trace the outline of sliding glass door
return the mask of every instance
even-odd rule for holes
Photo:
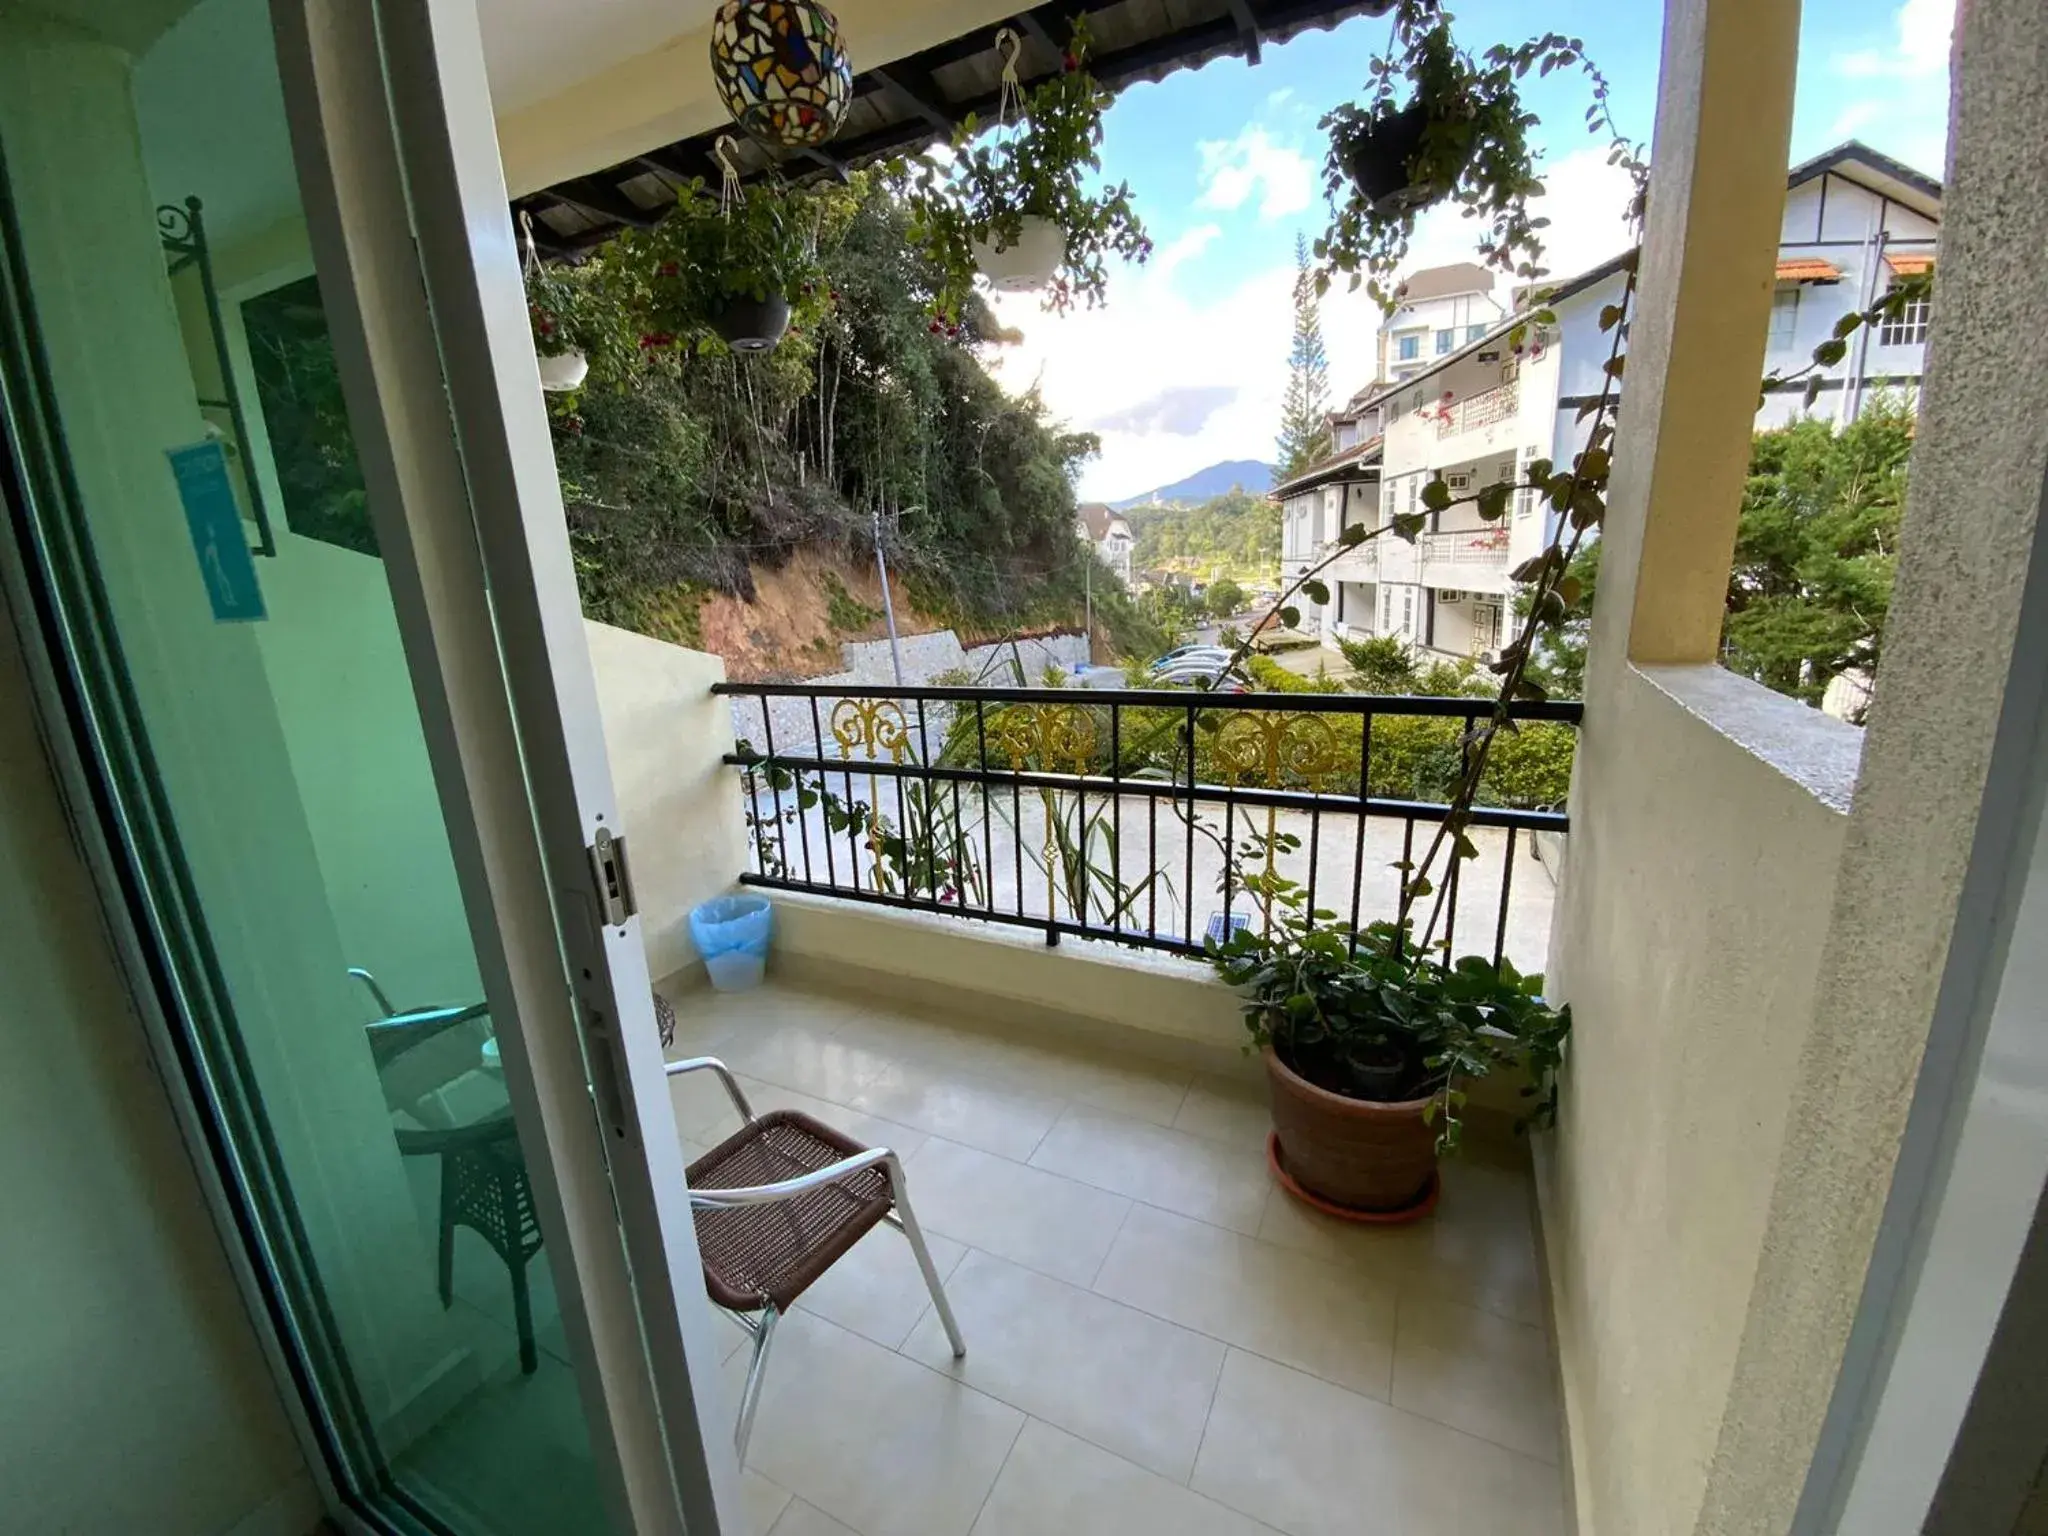
[[[13,618],[45,663],[45,710],[71,741],[110,913],[128,938],[133,984],[186,1108],[337,1517],[363,1527],[478,1535],[731,1529],[736,1480],[636,922],[603,884],[617,825],[511,246],[470,0],[113,1],[93,21],[0,10],[0,396],[9,523],[0,550]]]

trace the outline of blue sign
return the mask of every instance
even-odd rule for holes
[[[265,619],[266,611],[222,444],[211,440],[167,451],[204,583],[216,622],[245,622]]]

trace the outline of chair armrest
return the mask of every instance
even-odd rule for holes
[[[673,1076],[696,1070],[711,1070],[719,1077],[744,1123],[751,1125],[756,1118],[751,1110],[749,1103],[732,1074],[722,1061],[712,1057],[699,1057],[665,1063],[665,1074]]]
[[[768,1203],[790,1198],[885,1163],[890,1173],[892,1191],[900,1190],[901,1179],[900,1164],[892,1150],[885,1148],[871,1148],[843,1159],[825,1168],[788,1180],[763,1185],[688,1191],[692,1207],[710,1209]]]

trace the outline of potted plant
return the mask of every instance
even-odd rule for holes
[[[1047,77],[1022,98],[1020,123],[990,125],[971,116],[958,130],[949,162],[918,161],[913,169],[898,168],[911,209],[911,236],[943,275],[934,309],[955,321],[979,274],[1000,290],[1047,289],[1047,307],[1064,312],[1078,297],[1099,304],[1106,284],[1105,258],[1113,254],[1142,262],[1152,250],[1124,184],[1091,191],[1085,182],[1100,166],[1101,116],[1112,97],[1084,68],[1088,42],[1085,25],[1078,20],[1060,73]]]
[[[1579,40],[1551,33],[1513,48],[1495,45],[1478,58],[1458,46],[1439,0],[1397,0],[1388,52],[1371,62],[1366,100],[1337,106],[1319,122],[1329,137],[1323,179],[1332,218],[1315,247],[1323,289],[1341,271],[1389,309],[1394,305],[1393,277],[1406,255],[1419,213],[1449,201],[1489,223],[1478,249],[1483,259],[1523,280],[1540,276],[1545,219],[1531,214],[1528,201],[1543,192],[1537,156],[1527,134],[1537,120],[1522,104],[1518,83],[1534,68],[1544,74],[1575,64],[1592,82],[1588,129],[1614,137],[1605,78],[1585,56]],[[1629,170],[1639,168],[1629,150]]]
[[[1525,1071],[1531,1106],[1524,1123],[1548,1124],[1556,1109],[1555,1074],[1570,1027],[1569,1008],[1552,1008],[1541,998],[1542,979],[1473,955],[1451,963],[1417,939],[1409,920],[1374,923],[1355,933],[1327,912],[1307,910],[1303,886],[1266,868],[1268,838],[1254,835],[1240,847],[1235,875],[1264,916],[1208,951],[1221,978],[1244,993],[1247,1029],[1267,1068],[1274,1128],[1270,1149],[1275,1172],[1289,1187],[1324,1209],[1361,1219],[1397,1220],[1423,1214],[1434,1202],[1438,1156],[1459,1146],[1468,1085],[1497,1071]],[[1289,850],[1298,840],[1279,832],[1270,839],[1276,851]]]
[[[677,207],[636,243],[637,258],[650,273],[651,313],[649,344],[666,344],[698,329],[709,329],[736,353],[765,352],[778,344],[789,326],[792,306],[817,289],[822,275],[816,251],[817,219],[811,198],[801,190],[764,183],[732,187],[722,200],[709,194],[700,180],[679,188]]]
[[[589,372],[591,351],[602,345],[596,288],[590,273],[563,263],[546,263],[530,259],[525,276],[530,324],[543,391],[566,394],[582,387]]]

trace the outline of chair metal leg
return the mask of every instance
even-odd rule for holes
[[[887,1161],[897,1224],[910,1243],[950,1343],[954,1358],[965,1358],[966,1347],[920,1228],[909,1201],[905,1177],[899,1160],[892,1152]]]
[[[744,1462],[759,1401],[766,1360],[779,1314],[772,1303],[763,1308],[758,1325],[752,1325],[755,1336],[754,1352],[743,1391],[735,1437],[738,1460]]]

